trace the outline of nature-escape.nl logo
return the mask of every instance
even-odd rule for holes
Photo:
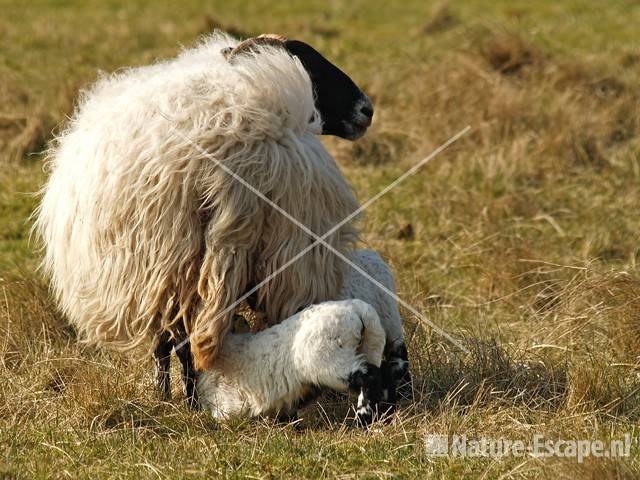
[[[496,459],[508,456],[519,457],[526,456],[576,458],[578,463],[582,463],[586,457],[607,458],[613,458],[630,457],[632,446],[638,445],[638,438],[626,433],[622,439],[612,439],[608,441],[589,439],[548,439],[540,434],[535,434],[530,441],[483,437],[471,439],[464,435],[450,435],[429,434],[424,437],[425,452],[430,456],[471,457],[485,457]]]

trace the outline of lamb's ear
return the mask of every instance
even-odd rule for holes
[[[250,38],[243,41],[233,48],[229,47],[225,48],[221,51],[222,55],[231,63],[237,57],[244,54],[256,52],[256,48],[260,46],[270,46],[284,48],[284,44],[287,40],[286,37],[276,34],[263,34],[256,37]]]

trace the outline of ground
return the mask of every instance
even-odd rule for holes
[[[196,1],[176,2],[58,1],[25,3],[0,1],[0,256],[0,475],[11,477],[321,477],[494,478],[500,477],[637,478],[640,474],[640,449],[636,443],[625,458],[543,458],[530,455],[483,458],[436,457],[426,454],[425,439],[429,433],[532,442],[535,434],[550,439],[623,439],[625,434],[640,437],[640,234],[640,54],[637,37],[640,7],[637,1],[593,2],[586,0],[523,2],[323,1]],[[350,74],[373,99],[377,110],[371,131],[359,142],[325,139],[363,203],[468,124],[470,132],[367,209],[362,225],[364,243],[380,251],[396,272],[399,295],[431,321],[461,340],[470,353],[466,355],[403,309],[415,383],[414,400],[389,419],[364,430],[353,428],[345,398],[326,397],[304,411],[299,425],[282,425],[263,420],[217,424],[204,413],[193,413],[184,406],[176,383],[174,402],[157,402],[151,387],[151,362],[81,345],[48,294],[47,281],[36,271],[40,256],[37,239],[30,237],[31,215],[47,175],[41,151],[71,112],[79,91],[105,72],[169,57],[215,27],[243,36],[272,31],[307,41]]]

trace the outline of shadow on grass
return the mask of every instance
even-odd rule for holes
[[[568,366],[541,359],[537,360],[525,359],[523,355],[517,352],[512,352],[494,339],[484,339],[469,337],[463,341],[470,353],[466,355],[457,355],[441,344],[427,350],[426,357],[423,361],[423,371],[415,375],[414,388],[418,401],[427,409],[434,409],[442,403],[462,405],[481,405],[491,403],[507,406],[524,406],[534,409],[555,410],[565,401],[568,388]]]

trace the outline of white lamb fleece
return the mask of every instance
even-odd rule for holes
[[[349,374],[363,368],[365,361],[379,368],[384,347],[392,353],[394,348],[404,344],[402,322],[396,300],[352,267],[345,277],[345,283],[338,297],[341,301],[327,302],[310,307],[280,324],[256,334],[228,335],[223,344],[222,355],[213,368],[202,373],[198,380],[198,392],[200,400],[217,418],[239,415],[251,416],[289,410],[313,386],[327,387],[344,392]],[[390,269],[377,252],[370,250],[358,250],[349,255],[353,263],[390,291],[395,293],[394,279]],[[362,346],[358,347],[363,323],[365,327],[365,337]],[[400,359],[386,358],[396,362]]]
[[[314,386],[326,387],[339,391],[347,391],[350,373],[366,370],[366,362],[380,367],[385,343],[385,335],[378,316],[373,307],[359,299],[326,302],[309,307],[279,324],[256,334],[229,334],[223,343],[219,357],[213,368],[201,374],[198,380],[198,394],[203,406],[211,411],[214,417],[224,419],[234,416],[247,416],[267,415],[289,411],[304,394]]]
[[[399,346],[404,344],[404,336],[401,317],[396,299],[376,285],[372,281],[353,268],[350,268],[348,273],[345,277],[344,285],[337,299],[344,299],[355,298],[360,299],[375,307],[380,318],[387,337],[387,348],[392,350]],[[353,263],[365,272],[378,283],[382,285],[390,292],[396,295],[396,289],[393,275],[389,267],[376,251],[363,249],[352,252],[349,256]]]

